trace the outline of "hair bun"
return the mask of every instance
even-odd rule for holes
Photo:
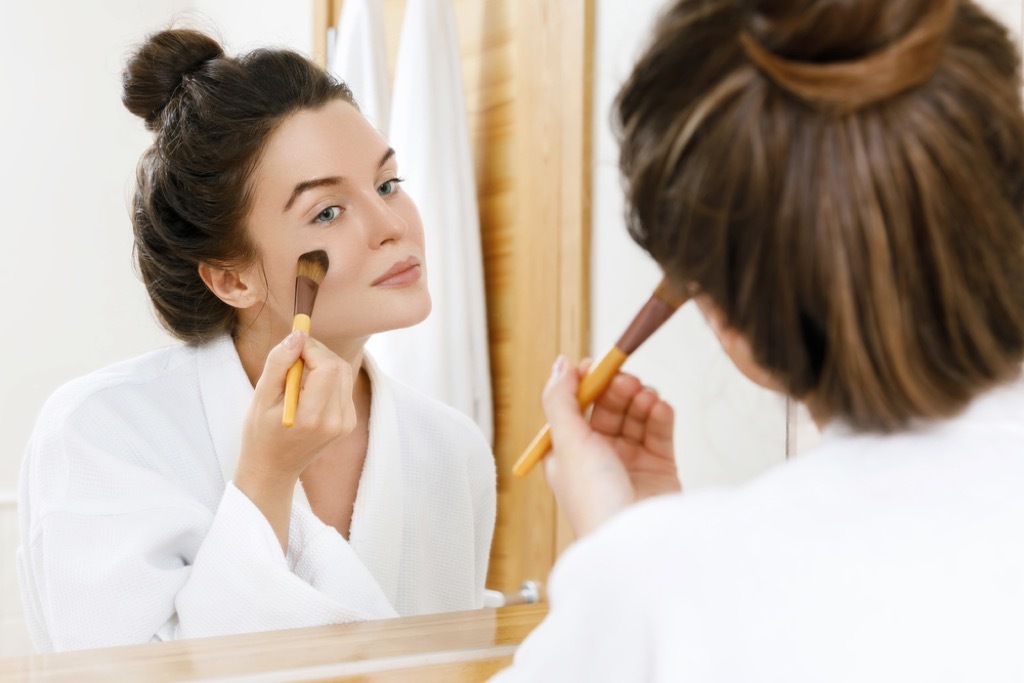
[[[122,102],[129,111],[145,120],[150,131],[160,129],[159,116],[175,94],[187,74],[195,71],[207,62],[224,55],[223,49],[217,41],[202,32],[187,29],[164,30],[151,36],[130,58],[122,76]]]
[[[773,16],[755,15],[750,28],[739,33],[739,43],[755,66],[778,86],[812,105],[840,112],[852,111],[887,99],[922,84],[932,76],[938,67],[959,0],[918,0],[914,2],[892,3],[888,0],[866,1],[853,4],[832,0],[808,0],[784,5],[790,10]]]

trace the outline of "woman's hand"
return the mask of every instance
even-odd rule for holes
[[[595,403],[589,423],[582,414],[576,396],[580,379],[587,366],[573,369],[563,356],[556,361],[543,396],[544,409],[551,427],[553,448],[545,461],[546,475],[558,501],[565,511],[577,536],[585,535],[631,504],[649,497],[681,490],[675,461],[673,442],[674,416],[672,408],[635,377],[624,373],[617,374],[607,390]]]
[[[243,427],[242,443],[234,480],[235,485],[257,505],[267,518],[285,549],[294,488],[300,473],[333,443],[351,433],[357,424],[353,397],[353,374],[351,366],[322,344],[301,332],[293,332],[272,349],[268,355]],[[288,429],[282,425],[285,378],[288,370],[300,356],[304,360],[305,370],[294,425]]]

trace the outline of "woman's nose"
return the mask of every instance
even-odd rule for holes
[[[378,196],[372,203],[372,208],[367,217],[368,221],[367,232],[371,248],[377,248],[389,242],[399,240],[406,232],[408,227],[406,222],[388,203],[384,198]]]

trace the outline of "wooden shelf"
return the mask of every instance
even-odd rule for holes
[[[522,605],[509,607],[330,626],[21,657],[0,660],[0,683],[35,683],[137,681],[152,683],[189,680],[274,681],[409,681],[424,682],[481,681],[509,664],[515,648],[546,614],[546,605]]]

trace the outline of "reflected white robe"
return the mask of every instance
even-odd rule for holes
[[[44,652],[306,626],[481,607],[495,512],[495,471],[493,457],[478,428],[466,416],[382,375],[367,356],[366,363],[372,386],[369,446],[355,502],[348,541],[313,515],[298,485],[286,555],[262,513],[231,482],[238,454],[242,423],[253,393],[230,338],[224,337],[203,346],[173,346],[111,366],[63,386],[45,404],[29,444],[20,477],[18,565],[26,617],[36,648]]]
[[[378,131],[388,131],[390,100],[390,87],[388,74],[386,40],[387,30],[383,0],[348,0],[342,4],[332,58],[329,65],[332,74],[344,81],[352,91],[361,112]]]

